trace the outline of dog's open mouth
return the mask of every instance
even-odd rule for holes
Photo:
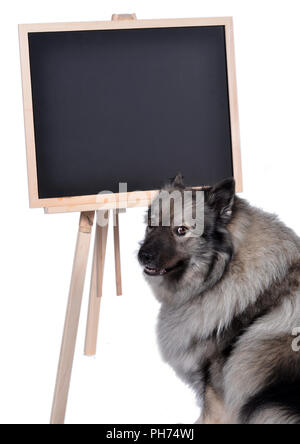
[[[160,269],[152,267],[146,266],[144,269],[144,271],[147,275],[152,276],[163,276],[179,268],[183,265],[183,261],[178,261],[174,266]]]

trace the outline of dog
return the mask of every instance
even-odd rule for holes
[[[204,190],[204,230],[195,235],[195,227],[185,221],[179,226],[175,224],[172,212],[169,226],[161,226],[162,211],[153,212],[153,203],[147,214],[147,232],[138,254],[139,263],[144,267],[144,275],[161,305],[157,328],[158,343],[163,358],[175,371],[177,375],[195,391],[202,412],[197,424],[300,424],[300,340],[294,334],[300,331],[300,238],[276,217],[252,206],[235,194],[235,181],[230,178]],[[180,174],[163,189],[168,193],[178,192],[182,195],[189,189],[185,185]]]

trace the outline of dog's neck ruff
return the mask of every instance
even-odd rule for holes
[[[242,313],[249,305],[254,304],[259,297],[273,282],[284,278],[290,266],[299,259],[300,246],[298,237],[274,217],[249,206],[246,202],[239,199],[237,208],[232,221],[227,228],[232,240],[234,252],[232,259],[228,262],[228,257],[223,253],[219,253],[209,278],[205,282],[205,272],[192,262],[190,268],[186,273],[183,286],[178,285],[177,289],[169,289],[162,277],[157,283],[150,282],[157,297],[162,303],[162,312],[176,313],[178,319],[184,312],[184,317],[193,327],[198,338],[209,338],[215,331],[218,336],[230,325],[234,317]]]

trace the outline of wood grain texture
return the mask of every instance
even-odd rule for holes
[[[119,222],[119,210],[115,210],[114,213],[114,225],[113,229],[114,233],[114,247],[115,263],[116,285],[117,296],[121,296],[122,294],[122,287],[121,266],[120,247],[120,243]]]
[[[102,292],[104,268],[106,252],[108,228],[108,223],[104,228],[96,224],[96,230],[94,252],[90,292],[88,313],[84,354],[87,356],[93,356],[96,354],[97,346],[98,332],[100,312]],[[109,212],[105,211],[104,217],[108,220],[109,216]]]
[[[72,371],[76,342],[80,315],[83,291],[90,244],[91,233],[94,217],[94,213],[81,213],[79,228],[72,275],[67,309],[63,336],[55,390],[51,418],[51,424],[64,424],[66,411]]]
[[[228,72],[228,87],[229,93],[230,113],[232,140],[232,149],[233,165],[234,175],[236,182],[236,192],[242,192],[243,190],[242,170],[241,157],[240,134],[237,87],[235,54],[234,40],[233,27],[233,20],[229,19],[225,27],[226,48]]]
[[[98,30],[113,29],[132,29],[155,28],[178,27],[207,26],[222,26],[228,24],[232,21],[232,17],[213,17],[211,18],[208,17],[204,18],[190,18],[168,19],[124,20],[116,20],[87,22],[68,22],[54,23],[32,24],[21,24],[19,27],[22,33],[35,32],[53,32]]]
[[[59,199],[59,204],[55,198],[56,203],[52,207],[53,199],[43,199],[43,204],[46,214],[53,214],[69,212],[105,210],[121,208],[143,207],[149,205],[159,190],[155,190],[153,191],[142,191],[126,193],[89,196],[83,196],[68,198],[63,198]]]
[[[97,264],[97,296],[98,298],[102,297],[103,278],[104,272],[105,259],[106,255],[107,240],[109,221],[109,210],[104,212],[104,218],[107,222],[105,226],[100,226],[97,222],[96,239],[96,246],[97,246],[96,250],[97,254],[96,256]]]
[[[37,170],[35,150],[35,137],[34,126],[33,107],[32,94],[31,79],[30,66],[29,51],[28,34],[24,31],[22,27],[19,27],[19,39],[21,62],[22,82],[23,100],[24,118],[25,128],[26,148],[27,166],[28,180],[29,198],[30,208],[39,205],[37,174]]]

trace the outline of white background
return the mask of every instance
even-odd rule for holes
[[[109,19],[112,13],[136,12],[139,18],[171,18],[232,15],[234,18],[245,196],[254,204],[277,214],[300,234],[299,197],[300,124],[299,119],[300,93],[300,63],[299,0],[212,0],[205,2],[193,0],[186,1],[172,0],[113,0],[109,1],[89,0],[11,0],[1,2],[0,11],[1,18],[0,37],[1,60],[0,73],[0,126],[1,242],[0,246],[1,274],[0,327],[1,360],[0,367],[0,423],[48,423],[49,419],[78,223],[78,214],[45,216],[41,210],[28,210],[27,182],[17,27],[18,23],[69,21],[91,21]],[[83,350],[89,283],[87,279],[67,415],[67,423],[160,423],[193,422],[199,414],[193,395],[161,360],[156,346],[155,327],[158,306],[144,281],[136,259],[138,244],[144,234],[143,219],[144,209],[134,209],[121,216],[121,242],[124,297],[115,297],[112,233],[109,233],[98,355],[95,359],[83,357]]]

